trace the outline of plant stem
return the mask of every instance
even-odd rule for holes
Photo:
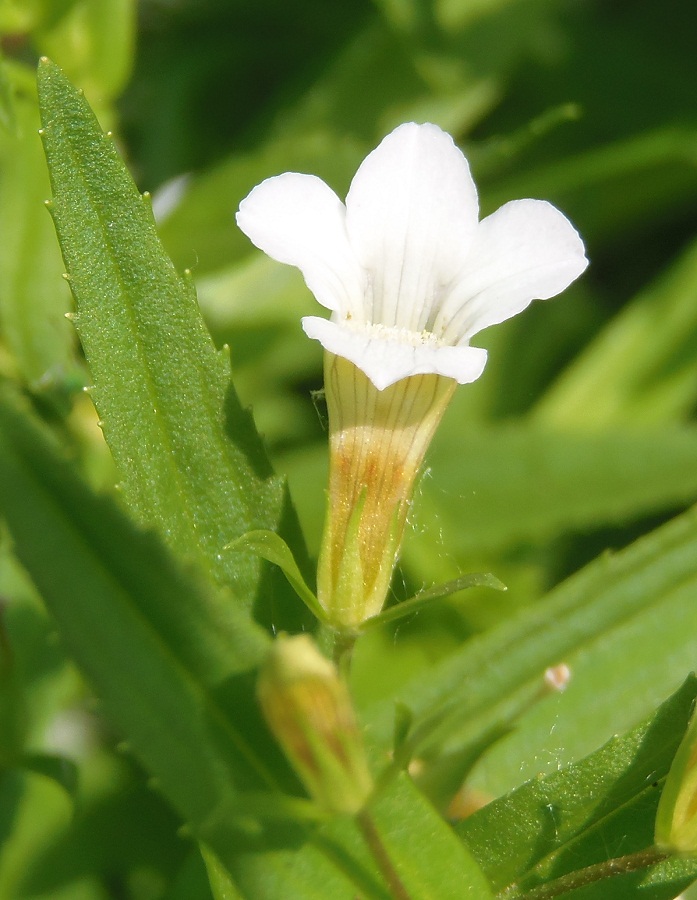
[[[344,631],[336,633],[333,658],[341,674],[347,679],[350,672],[354,647],[358,636],[355,632],[349,632]]]
[[[348,677],[354,645],[358,636],[356,632],[339,630],[325,623],[320,625],[317,636],[319,646],[335,663],[343,676]]]
[[[412,900],[392,863],[375,825],[369,813],[365,810],[357,815],[357,822],[367,844],[371,851],[379,869],[386,881],[394,900]]]
[[[626,874],[643,869],[668,859],[670,854],[655,847],[651,847],[641,851],[612,859],[569,873],[543,885],[521,892],[516,884],[511,885],[498,895],[499,900],[550,900],[568,892],[594,883],[598,881]]]

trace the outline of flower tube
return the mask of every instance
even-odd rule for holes
[[[484,369],[487,351],[469,345],[475,334],[522,311],[534,299],[549,299],[564,290],[588,266],[582,241],[570,222],[547,201],[513,200],[479,222],[477,194],[467,161],[450,136],[433,124],[399,126],[364,160],[353,179],[345,204],[318,177],[289,172],[260,183],[239,206],[237,224],[253,243],[277,261],[298,267],[317,300],[332,312],[330,318],[304,317],[303,330],[323,345],[330,434],[330,479],[328,512],[318,574],[318,595],[330,621],[341,629],[353,629],[382,609],[396,562],[414,482],[429,443],[456,386],[476,380]]]

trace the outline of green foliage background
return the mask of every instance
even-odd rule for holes
[[[207,797],[227,816],[242,785],[299,792],[250,703],[249,677],[274,629],[307,627],[306,615],[279,575],[250,555],[222,554],[223,545],[251,528],[281,529],[309,578],[322,524],[327,454],[320,348],[302,335],[298,320],[316,306],[297,273],[264,259],[234,227],[238,201],[262,178],[291,169],[319,174],[343,196],[359,161],[402,120],[433,121],[452,132],[471,160],[484,214],[518,196],[550,199],[571,218],[586,242],[591,268],[571,290],[480,336],[490,359],[481,381],[459,389],[427,459],[394,587],[395,600],[469,571],[492,571],[509,586],[505,595],[475,588],[393,627],[371,631],[358,643],[351,687],[378,756],[390,743],[395,697],[409,706],[426,736],[418,748],[435,773],[421,785],[434,802],[445,799],[472,765],[471,786],[493,798],[589,755],[617,733],[628,731],[617,770],[649,783],[653,768],[635,762],[640,722],[681,685],[697,660],[697,529],[693,513],[675,519],[697,499],[697,58],[694,52],[697,12],[690,3],[608,0],[294,0],[175,0],[4,0],[0,5],[0,508],[9,523],[0,533],[0,896],[3,900],[210,899],[202,855],[181,826],[212,847],[244,896],[276,896],[284,864],[250,850],[225,857],[226,835],[208,816]],[[114,141],[91,168],[47,175],[33,70],[41,53],[50,56],[81,89]],[[128,273],[128,228],[137,228],[142,257],[125,289],[132,332],[118,319],[124,303],[88,287],[96,253],[81,255],[70,198],[84,190],[93,207],[119,173],[114,140],[140,190],[152,192],[157,230],[175,268],[160,255],[148,206],[119,181],[122,232],[96,241]],[[620,822],[611,839],[586,807],[569,813],[593,834],[572,833],[589,856],[643,846],[621,815],[622,805],[652,803],[635,788],[611,810]],[[556,845],[535,859],[519,851],[509,880],[562,874],[569,863]],[[495,807],[457,830],[489,877],[487,817]],[[659,722],[671,721],[655,771],[664,773],[692,695],[683,693]],[[126,374],[133,347],[146,336],[149,395],[142,399]],[[563,660],[573,677],[565,694],[539,699],[541,671]],[[295,896],[318,896],[336,875],[313,844],[316,895],[299,876]],[[516,810],[540,802],[520,788],[496,822],[513,846]],[[657,874],[655,897],[674,897],[697,873]],[[80,304],[75,324],[92,370],[64,313],[72,309],[65,266]],[[421,802],[400,782],[392,799],[397,810]],[[352,836],[340,824],[324,838],[353,852]],[[52,196],[65,262],[42,202]],[[113,455],[107,452],[86,387],[92,387]],[[631,886],[577,897],[632,897]],[[237,397],[228,390],[224,346],[228,345]],[[447,896],[444,884],[431,884],[414,896]],[[196,403],[184,364],[198,365]],[[110,695],[105,663],[123,674]],[[451,833],[432,853],[452,859]],[[213,342],[197,318],[192,284]],[[200,443],[209,449],[205,468],[196,466]],[[262,450],[246,407],[265,441]]]

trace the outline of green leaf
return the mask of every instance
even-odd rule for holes
[[[456,558],[465,558],[477,552],[497,550],[517,543],[532,542],[539,545],[566,532],[622,524],[636,518],[691,502],[697,497],[697,468],[694,464],[697,447],[697,428],[611,429],[589,433],[577,430],[566,432],[521,422],[468,430],[467,436],[446,434],[436,442],[429,457],[429,484],[419,499],[416,516],[419,523],[436,522],[449,553]],[[418,554],[425,539],[422,534],[409,540],[409,550]]]
[[[225,869],[213,853],[202,846],[201,851],[205,864],[209,880],[211,890],[214,900],[244,900],[244,899],[233,883]]]
[[[6,764],[19,767],[26,748],[37,750],[36,735],[46,735],[56,714],[75,702],[82,689],[81,681],[68,661],[64,650],[56,640],[55,624],[47,613],[35,587],[12,554],[11,540],[0,515],[0,597],[11,598],[0,614],[0,752]]]
[[[597,428],[620,421],[639,424],[654,424],[683,418],[692,411],[696,397],[697,351],[694,340],[697,322],[697,242],[693,242],[673,265],[619,312],[563,373],[535,409],[535,420],[548,426]]]
[[[662,785],[687,725],[697,693],[697,680],[693,675],[650,719],[623,736],[612,738],[604,747],[584,759],[546,777],[537,777],[513,792],[492,802],[456,827],[457,833],[464,839],[498,892],[507,887],[506,897],[524,896],[527,890],[596,863],[643,850],[653,843],[654,822]],[[598,897],[618,896],[622,880],[637,881],[635,873],[597,884]],[[697,861],[691,860],[679,863],[683,888],[697,877]],[[652,890],[645,889],[647,899],[676,895],[661,893],[661,879]],[[671,889],[676,889],[674,866],[670,878]]]
[[[349,900],[358,896],[367,900],[387,900],[396,895],[390,892],[366,841],[366,830],[372,831],[372,842],[380,845],[410,898],[421,900],[471,897],[477,900],[486,900],[492,896],[488,883],[479,866],[453,831],[415,787],[409,778],[402,774],[390,782],[368,806],[369,824],[361,829],[352,818],[336,818],[306,835],[304,844],[297,832],[285,835],[285,844],[279,840],[274,850],[241,852],[232,872],[235,883],[244,895],[265,900],[274,900],[281,896],[294,900],[321,900],[329,896]]]
[[[223,547],[241,534],[259,528],[275,530],[286,525],[300,552],[301,544],[283,485],[274,476],[250,415],[241,408],[229,378],[227,355],[216,351],[201,319],[190,277],[180,278],[162,249],[154,227],[148,199],[140,196],[120,159],[111,136],[104,135],[86,102],[55,65],[45,59],[39,67],[39,91],[43,122],[43,139],[55,194],[51,208],[77,306],[76,326],[96,385],[91,392],[120,474],[123,494],[140,521],[156,527],[176,553],[197,557],[249,605],[258,595],[271,598],[270,619],[286,616],[296,605],[282,579],[259,586],[260,561],[252,554],[222,554]]]
[[[27,754],[19,760],[19,767],[52,779],[57,783],[74,799],[77,790],[78,778],[78,771],[75,762],[68,758],[45,754]]]
[[[414,727],[420,738],[416,749],[435,765],[449,753],[477,746],[482,734],[509,727],[524,712],[526,728],[517,723],[515,731],[492,750],[479,773],[479,781],[495,795],[511,788],[524,776],[552,767],[586,754],[620,728],[629,728],[667,695],[693,665],[697,647],[697,609],[691,599],[697,587],[697,513],[688,512],[615,555],[605,555],[554,589],[545,600],[471,642],[430,670],[426,680],[421,672],[398,693],[414,712]],[[371,733],[386,749],[391,739],[391,703],[375,705],[367,714],[373,726]],[[571,668],[571,680],[563,695],[547,696],[543,678],[545,668],[563,662]]]
[[[68,826],[75,813],[74,803],[62,787],[53,780],[29,771],[16,769],[5,771],[0,779],[0,827],[2,835],[2,850],[0,870],[0,897],[18,898],[26,896],[23,889],[27,876],[44,847]]]
[[[49,185],[40,141],[36,133],[40,122],[35,97],[16,97],[14,103],[16,129],[0,132],[0,192],[4,200],[0,206],[0,229],[3,235],[0,245],[0,329],[19,376],[35,391],[59,388],[75,375],[77,368],[73,353],[74,336],[63,315],[70,309],[69,291],[60,277],[63,267],[51,224],[42,206],[49,193]]]
[[[111,721],[126,738],[134,753],[155,776],[157,785],[198,837],[207,842],[223,861],[229,860],[237,830],[252,817],[240,813],[238,804],[243,791],[277,786],[292,777],[263,726],[252,695],[250,680],[268,645],[268,637],[236,607],[228,593],[211,587],[195,574],[176,565],[157,537],[138,530],[111,500],[94,496],[62,460],[47,436],[33,424],[21,407],[5,390],[0,395],[0,509],[8,523],[18,557],[36,583],[59,626],[63,641],[95,688]]]
[[[435,601],[472,587],[488,587],[495,590],[504,591],[508,588],[491,573],[468,573],[448,582],[420,592],[412,597],[389,608],[378,615],[367,620],[363,625],[363,629],[386,624],[400,619],[420,611]]]
[[[16,898],[45,897],[77,900],[79,885],[88,871],[109,871],[115,879],[127,877],[146,863],[154,872],[169,869],[189,850],[176,833],[180,821],[165,800],[147,786],[141,770],[129,759],[115,754],[101,745],[95,752],[81,755],[79,766],[79,789],[68,825],[45,837],[36,847],[32,858],[25,861],[20,886],[8,895]],[[191,891],[186,899],[205,897]],[[42,818],[40,809],[35,819]],[[88,900],[97,900],[92,893]],[[205,873],[201,879],[205,887]]]
[[[244,534],[223,549],[230,551],[248,550],[280,568],[295,591],[311,612],[321,621],[325,621],[325,612],[314,594],[307,585],[290,549],[280,536],[274,532],[266,530],[258,530]]]
[[[384,793],[380,793],[369,809],[380,839],[410,897],[437,900],[458,899],[469,896],[481,900],[493,897],[489,883],[482,870],[464,844],[458,842],[452,829],[425,799],[407,776],[402,775]]]
[[[697,717],[693,715],[685,734],[674,758],[663,790],[656,817],[655,832],[656,844],[679,855],[695,856],[697,849],[697,821],[695,817],[695,804],[697,773],[695,766],[695,738],[697,734]]]
[[[134,53],[136,17],[136,4],[131,0],[78,0],[65,14],[53,21],[45,22],[36,39],[41,52],[56,58],[66,69],[70,78],[100,98],[102,103],[107,98],[117,98],[130,77]]]
[[[413,716],[412,712],[406,704],[400,702],[395,705],[393,746],[392,750],[394,758],[401,760],[408,736],[413,723]],[[405,760],[405,766],[409,761],[409,753],[407,752]]]
[[[300,324],[301,316],[313,314],[315,302],[297,269],[281,265],[260,253],[208,277],[196,277],[197,293],[204,318],[218,346],[228,343],[232,347],[235,361],[235,384],[241,396],[254,397],[254,415],[257,426],[269,446],[286,445],[316,437],[317,411],[307,390],[307,383],[320,384],[321,351],[313,341],[303,339]],[[281,462],[277,464],[277,471],[285,471]],[[320,486],[315,476],[315,488]]]

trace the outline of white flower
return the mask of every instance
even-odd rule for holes
[[[522,311],[533,300],[554,297],[583,272],[587,264],[582,241],[568,220],[548,202],[535,200],[511,201],[480,222],[476,189],[466,159],[449,136],[433,124],[399,126],[363,161],[352,182],[345,205],[325,183],[315,176],[290,173],[271,178],[254,188],[240,206],[236,222],[253,243],[277,261],[298,267],[318,301],[333,312],[330,319],[304,317],[303,329],[329,352],[347,359],[363,371],[379,391],[410,375],[433,373],[467,384],[481,376],[486,360],[486,351],[468,345],[475,334]]]
[[[257,246],[278,261],[298,267],[318,301],[333,312],[330,319],[305,317],[302,327],[325,347],[325,389],[329,415],[330,467],[327,514],[317,575],[318,597],[329,623],[342,632],[353,632],[382,610],[398,555],[415,478],[430,441],[457,384],[475,381],[483,371],[487,352],[468,343],[480,331],[523,310],[534,299],[546,299],[564,290],[587,266],[582,241],[567,219],[548,202],[533,200],[513,201],[479,223],[477,194],[466,160],[449,136],[435,126],[410,124],[398,127],[364,160],[354,178],[344,205],[325,183],[313,176],[289,173],[262,182],[241,204],[236,221]]]

